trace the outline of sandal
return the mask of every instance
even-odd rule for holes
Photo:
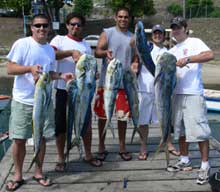
[[[83,159],[84,162],[89,164],[90,165],[94,167],[101,167],[102,165],[102,161],[96,158],[92,157],[91,159],[87,160],[84,158]]]
[[[122,160],[126,161],[130,161],[132,158],[131,154],[128,152],[119,152],[119,154]]]
[[[34,180],[42,186],[45,187],[51,186],[53,184],[51,180],[47,177],[46,176],[38,178],[34,176],[33,175],[33,180]]]
[[[64,172],[66,168],[66,163],[64,162],[58,162],[55,167],[55,171],[58,172]]]
[[[23,179],[19,181],[17,181],[9,180],[6,185],[5,189],[7,190],[5,191],[15,191],[22,186],[25,182],[25,180]],[[9,187],[9,183],[11,183],[11,187]]]
[[[105,161],[106,158],[109,152],[106,150],[102,151],[104,152],[99,152],[96,158],[101,161]]]
[[[174,148],[172,149],[168,149],[168,152],[171,154],[175,156],[180,156],[180,152],[178,151]]]
[[[138,160],[147,160],[148,154],[147,152],[140,152],[138,156]]]

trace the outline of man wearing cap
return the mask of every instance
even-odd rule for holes
[[[170,28],[172,29],[172,36],[176,39],[177,43],[169,52],[175,55],[177,59],[177,83],[174,94],[173,103],[173,123],[175,131],[175,138],[179,138],[180,154],[181,152],[180,160],[175,165],[168,167],[168,171],[175,171],[188,170],[192,169],[188,154],[188,148],[189,142],[198,142],[202,161],[197,180],[197,184],[205,184],[208,180],[210,166],[208,160],[209,146],[209,142],[208,140],[211,133],[206,115],[207,111],[203,94],[203,85],[201,75],[202,63],[206,62],[213,59],[213,53],[204,42],[197,38],[188,37],[187,32],[187,23],[185,19],[181,17],[175,17],[171,22]]]
[[[139,99],[139,123],[140,143],[141,143],[139,156],[138,157],[139,160],[146,160],[147,158],[147,151],[146,146],[148,134],[149,126],[148,126],[150,123],[155,124],[153,123],[158,123],[158,120],[156,114],[155,98],[154,93],[154,78],[150,72],[142,65],[141,70],[138,76]],[[156,58],[160,55],[161,55],[168,50],[164,47],[163,43],[165,39],[165,31],[164,27],[158,24],[153,26],[152,30],[152,34],[153,48],[151,52],[151,55],[154,62],[156,65]],[[175,155],[179,155],[172,144],[170,140],[168,143],[168,147],[170,151],[175,152]],[[132,68],[136,73],[138,64],[138,59],[137,56],[134,60],[134,63],[132,63]]]

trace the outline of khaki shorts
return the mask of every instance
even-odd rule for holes
[[[203,96],[195,95],[175,95],[173,99],[173,112],[172,110],[173,117],[174,133],[175,139],[179,138],[181,136],[186,136],[186,141],[189,142],[198,142],[208,140],[210,135],[211,135],[211,131],[209,126],[208,123],[207,114],[207,110],[204,97]]]
[[[152,93],[140,92],[138,93],[139,103],[139,125],[143,125],[154,124],[158,123],[158,120],[156,110],[155,99],[153,94]]]
[[[11,107],[11,112],[9,124],[9,135],[10,139],[27,139],[32,137],[33,130],[32,129],[32,120],[33,106],[28,105],[12,100]],[[46,117],[44,128],[44,131],[43,136],[46,138],[50,138],[54,136],[54,127],[55,129],[54,120],[54,113],[52,101]]]

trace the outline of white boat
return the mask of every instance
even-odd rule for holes
[[[218,90],[204,89],[204,94],[206,101],[206,103],[208,111],[216,112],[220,112],[220,91]]]

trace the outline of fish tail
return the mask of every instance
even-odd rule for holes
[[[115,139],[114,128],[112,123],[110,121],[109,126],[110,127],[113,138],[114,139]]]
[[[39,151],[33,158],[31,163],[28,169],[27,170],[28,173],[32,167],[35,162],[39,168],[41,164],[39,158],[38,160],[38,155]]]
[[[163,148],[164,144],[162,141],[161,141],[154,154],[152,159],[156,159],[155,158],[161,150]]]
[[[132,133],[131,142],[132,145],[133,141],[133,140],[137,130],[137,128],[134,128]]]
[[[165,155],[167,164],[167,168],[169,166],[170,158],[170,152],[169,154],[167,143],[165,146]]]

